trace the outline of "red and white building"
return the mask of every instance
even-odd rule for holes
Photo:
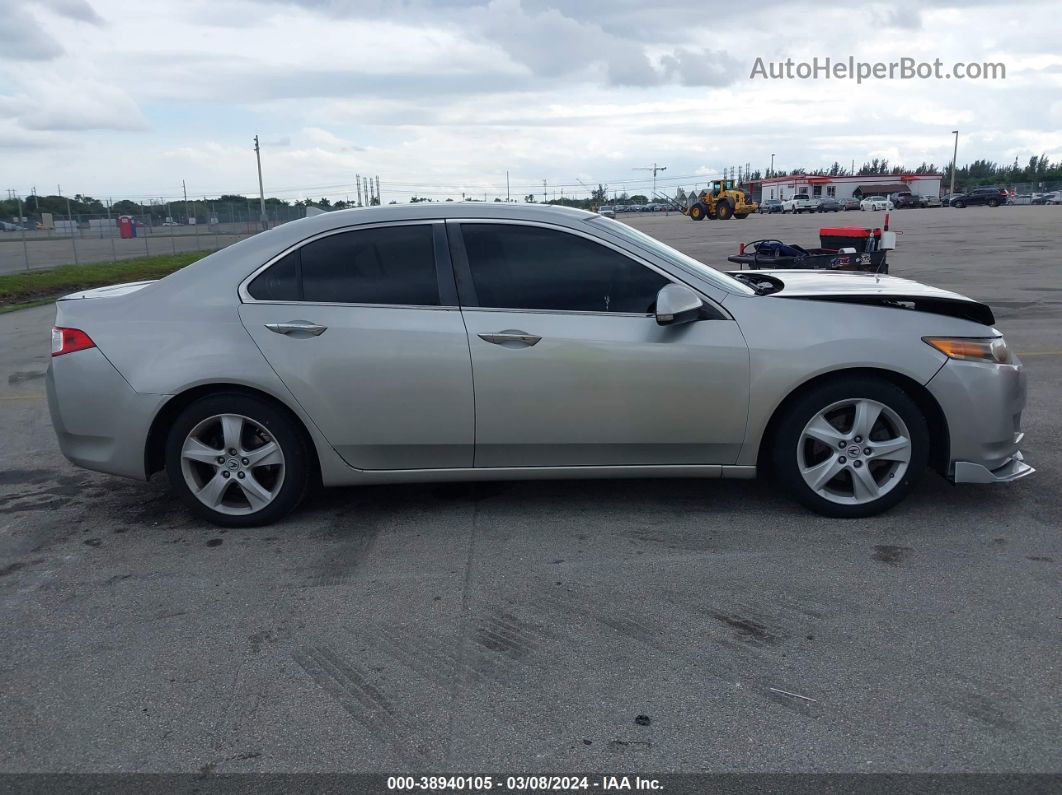
[[[917,196],[940,196],[941,174],[887,174],[883,175],[842,176],[798,175],[782,176],[750,181],[749,185],[754,199],[759,202],[768,199],[785,200],[799,193],[805,193],[814,198],[827,198],[845,199],[853,197],[860,198],[908,191]]]

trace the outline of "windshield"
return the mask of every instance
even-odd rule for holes
[[[749,295],[755,294],[756,291],[732,277],[701,262],[624,223],[602,216],[588,219],[588,223],[601,225],[609,232],[640,248],[664,259],[731,292]]]

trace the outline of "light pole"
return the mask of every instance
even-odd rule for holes
[[[954,195],[956,169],[958,134],[958,130],[952,131],[955,136],[951,174],[949,194],[949,200],[950,202],[950,197]]]
[[[770,167],[769,176],[773,177],[774,163],[775,154],[773,152],[771,155],[771,163]]]

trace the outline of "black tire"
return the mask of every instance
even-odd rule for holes
[[[961,201],[957,201],[953,202],[952,206],[956,208],[964,208],[966,207],[966,203]]]
[[[733,217],[740,220],[745,219],[748,215],[748,213],[735,213]]]
[[[995,199],[989,199],[986,204],[990,207],[996,207],[1000,205],[999,201]]]
[[[715,211],[715,218],[721,220],[729,220],[733,215],[733,206],[726,199],[716,202]]]
[[[196,516],[217,525],[228,527],[251,527],[271,524],[292,511],[301,501],[309,488],[312,458],[304,432],[288,414],[267,400],[242,393],[220,393],[199,399],[184,409],[171,426],[166,440],[165,457],[167,475],[173,490]],[[212,509],[199,500],[186,480],[182,466],[181,448],[189,434],[205,420],[223,414],[241,415],[264,428],[280,448],[283,455],[283,479],[272,501],[259,510],[247,513],[233,514]]]
[[[888,510],[906,497],[924,474],[929,459],[929,434],[926,420],[916,403],[899,387],[885,380],[866,376],[834,379],[813,388],[787,408],[777,427],[772,452],[773,469],[779,483],[799,503],[821,515],[838,518],[857,518],[875,515]],[[910,459],[898,483],[876,500],[859,504],[844,504],[832,501],[820,495],[806,483],[800,472],[798,454],[804,429],[814,416],[835,403],[853,399],[868,399],[882,404],[896,413],[906,426],[910,441]]]
[[[707,214],[707,207],[701,202],[697,202],[689,208],[689,216],[692,221],[702,221]]]

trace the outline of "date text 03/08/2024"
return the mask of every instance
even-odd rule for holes
[[[393,791],[463,791],[472,792],[505,791],[522,792],[595,790],[602,791],[657,791],[664,788],[658,779],[624,775],[616,776],[608,775],[596,777],[581,776],[515,775],[504,776],[388,776],[387,789]]]

